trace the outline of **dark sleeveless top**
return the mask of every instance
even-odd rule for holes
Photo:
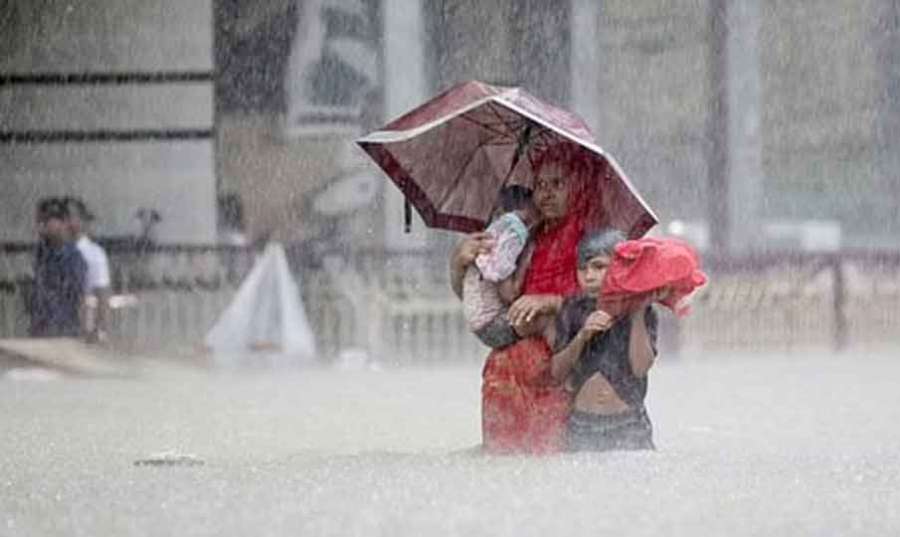
[[[647,392],[647,377],[639,378],[634,375],[628,356],[631,326],[631,317],[625,317],[617,321],[609,330],[595,336],[584,348],[567,381],[575,388],[576,393],[590,376],[598,372],[609,382],[623,402],[633,409],[643,408],[643,402]],[[559,352],[573,340],[590,314],[596,310],[597,301],[596,297],[582,294],[566,299],[557,317],[555,352]],[[655,354],[657,349],[657,315],[651,306],[644,316],[650,342]]]

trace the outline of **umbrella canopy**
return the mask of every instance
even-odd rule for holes
[[[473,81],[455,86],[378,130],[357,140],[358,145],[377,163],[400,189],[428,226],[464,232],[483,230],[492,213],[500,190],[504,185],[517,184],[531,187],[534,175],[534,155],[555,144],[566,143],[576,148],[577,154],[569,153],[574,158],[591,163],[592,173],[600,184],[603,223],[626,232],[632,238],[640,237],[657,222],[657,218],[631,184],[617,163],[596,144],[586,124],[576,115],[545,103],[519,88],[499,87]]]

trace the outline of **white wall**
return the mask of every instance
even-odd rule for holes
[[[98,215],[97,231],[103,235],[130,233],[134,228],[132,216],[139,206],[156,208],[164,217],[157,238],[167,242],[209,242],[215,239],[215,184],[212,140],[193,141],[45,143],[0,146],[0,240],[28,240],[33,238],[33,207],[38,196],[70,194],[82,196]],[[0,17],[0,33],[14,37],[0,48],[0,73],[13,73],[212,70],[212,0],[80,0],[76,2],[35,2],[31,0],[11,0],[5,17]],[[211,128],[213,120],[212,83],[79,86],[0,86],[0,131],[57,130]]]

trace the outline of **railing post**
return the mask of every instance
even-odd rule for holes
[[[833,287],[833,350],[837,353],[846,349],[848,341],[847,298],[847,289],[843,263],[840,256],[834,255],[832,259]]]

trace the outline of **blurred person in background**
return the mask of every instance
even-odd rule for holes
[[[66,197],[65,201],[68,212],[68,225],[75,245],[87,264],[84,300],[82,306],[82,331],[89,343],[102,343],[107,341],[107,332],[109,313],[109,299],[111,292],[111,283],[108,256],[104,249],[89,237],[89,227],[95,218],[83,201],[76,197]]]
[[[39,201],[36,213],[36,221],[39,238],[35,252],[34,275],[34,285],[30,300],[31,308],[31,323],[29,332],[32,337],[78,337],[81,331],[80,311],[83,299],[87,274],[87,264],[75,245],[69,223],[69,210],[64,200],[57,198],[46,198]]]

